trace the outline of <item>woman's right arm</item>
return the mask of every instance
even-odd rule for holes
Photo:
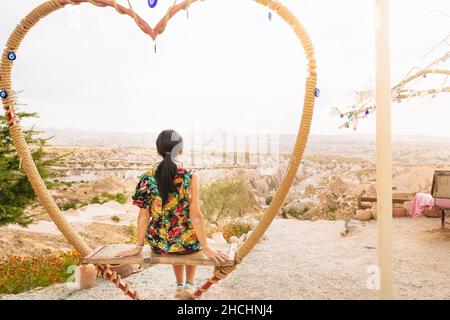
[[[197,174],[193,172],[192,177],[190,191],[191,195],[190,210],[190,217],[192,225],[194,228],[197,237],[202,247],[202,249],[205,255],[217,263],[222,262],[226,260],[227,256],[224,254],[215,250],[209,246],[206,239],[205,228],[205,223],[203,215],[200,208],[199,201],[199,178]]]
[[[132,256],[140,254],[141,251],[144,245],[146,231],[150,218],[149,208],[140,208],[140,209],[137,221],[137,244],[135,248],[121,252],[116,255],[118,257],[125,257]]]

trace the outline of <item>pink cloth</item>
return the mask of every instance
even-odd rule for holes
[[[422,215],[423,211],[426,206],[432,207],[434,202],[434,201],[433,197],[429,194],[421,193],[417,193],[414,198],[412,204],[410,212],[411,217],[416,217]]]
[[[414,198],[412,204],[410,212],[411,217],[416,217],[422,215],[425,207],[428,207],[433,208],[436,206],[444,208],[450,208],[450,199],[435,199],[429,194],[421,193],[417,193]]]

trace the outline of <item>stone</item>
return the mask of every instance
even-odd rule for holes
[[[371,211],[373,219],[377,220],[377,204],[378,203],[374,202],[371,208]]]
[[[404,217],[408,214],[406,214],[406,209],[404,207],[398,208],[400,207],[394,207],[393,210],[393,217],[395,218]]]
[[[403,203],[404,207],[408,213],[411,211],[412,203],[412,201],[407,201]]]
[[[372,213],[370,209],[365,209],[367,210],[357,210],[355,216],[355,218],[361,221],[370,221],[368,220],[372,219]]]
[[[92,288],[94,285],[97,275],[97,271],[95,265],[91,264],[87,264],[89,265],[82,265],[78,266],[75,272],[75,280],[78,285],[78,288],[82,290]]]

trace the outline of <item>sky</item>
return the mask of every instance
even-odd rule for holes
[[[306,71],[306,61],[302,48],[288,25],[275,15],[270,22],[267,9],[251,1],[237,0],[207,0],[192,4],[188,18],[183,11],[170,21],[164,33],[158,38],[156,55],[153,41],[136,26],[131,18],[117,14],[113,8],[100,8],[87,4],[69,6],[52,14],[30,31],[18,52],[13,71],[13,88],[24,91],[19,94],[20,102],[27,104],[22,110],[39,112],[40,118],[31,122],[40,127],[69,128],[118,132],[157,132],[166,128],[174,128],[181,132],[205,130],[224,130],[230,132],[271,132],[296,133],[301,115]],[[281,0],[297,17],[309,33],[314,45],[318,67],[318,86],[322,94],[316,101],[311,134],[345,134],[350,132],[338,129],[342,119],[331,114],[331,107],[348,105],[354,102],[354,91],[374,87],[374,12],[374,0]],[[450,34],[450,0],[391,0],[391,52],[393,84],[401,80],[413,66],[424,66],[441,50],[424,57],[430,49]],[[392,104],[392,131],[394,135],[429,135],[450,136],[450,95],[443,94],[434,98],[422,98]],[[5,44],[10,33],[21,18],[42,1],[32,0],[1,0],[0,43]],[[156,9],[150,9],[145,0],[131,0],[133,8],[153,26],[174,1],[160,0]],[[356,133],[375,134],[375,120],[373,116],[360,123]],[[444,78],[429,79],[426,85],[439,86]]]

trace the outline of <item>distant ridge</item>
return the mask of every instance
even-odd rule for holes
[[[50,145],[61,146],[98,147],[134,147],[153,148],[158,133],[152,133],[112,132],[108,132],[70,128],[50,128],[36,127],[36,130],[43,131],[42,136],[49,137],[53,137],[50,141]],[[310,135],[310,145],[325,145],[329,144],[336,145],[355,145],[359,144],[369,146],[375,146],[375,135],[359,134],[342,134],[338,135]],[[437,145],[450,145],[450,137],[417,135],[399,135],[393,137],[393,144],[397,143]],[[284,133],[277,135],[271,135],[276,139],[281,151],[290,151],[295,141],[296,134],[289,134]],[[242,138],[246,135],[241,134],[229,133],[229,135],[235,135]],[[190,136],[185,137],[187,145],[189,143]],[[222,139],[219,134],[216,139]]]

